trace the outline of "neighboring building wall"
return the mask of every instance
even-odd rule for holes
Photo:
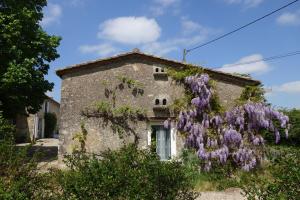
[[[17,115],[15,120],[16,134],[15,139],[17,143],[22,142],[26,142],[30,141],[29,132],[29,127],[27,121],[27,117],[28,116],[19,114],[20,115]]]
[[[23,142],[46,137],[45,136],[44,132],[45,124],[44,115],[46,110],[45,106],[48,101],[47,112],[56,114],[57,120],[57,126],[55,131],[53,132],[57,133],[59,128],[60,108],[60,104],[52,99],[51,98],[47,98],[44,102],[41,108],[38,113],[34,114],[30,114],[29,116],[23,115],[19,115],[16,120],[17,136],[20,137],[20,141],[24,141]]]
[[[86,68],[83,70],[67,74],[62,77],[61,100],[60,135],[59,154],[61,155],[71,152],[74,145],[73,138],[74,134],[80,132],[80,126],[83,121],[88,132],[86,143],[87,151],[94,152],[102,151],[106,149],[117,149],[124,143],[115,132],[114,134],[108,126],[104,126],[100,119],[86,119],[81,115],[81,111],[95,102],[101,100],[108,100],[105,96],[105,87],[102,82],[107,81],[112,87],[120,83],[116,76],[125,76],[139,81],[144,84],[144,95],[135,97],[130,89],[117,90],[116,106],[123,105],[129,105],[146,109],[148,117],[154,119],[149,122],[141,122],[135,125],[134,127],[140,138],[139,143],[140,147],[145,148],[149,143],[149,125],[154,122],[162,124],[164,120],[160,114],[153,111],[154,99],[157,97],[162,97],[168,99],[168,105],[172,104],[173,100],[181,97],[185,94],[183,87],[177,84],[168,77],[153,77],[153,67],[157,66],[162,67],[166,66],[146,60],[135,60],[117,61],[110,65],[103,66],[96,64],[91,64],[90,68]],[[221,99],[221,103],[228,108],[233,106],[234,100],[240,96],[243,87],[233,83],[219,80],[217,83],[217,91]],[[183,146],[184,138],[174,130],[172,131],[173,137],[173,152],[175,150],[172,155],[178,155]],[[133,141],[133,137],[127,137],[125,142]]]

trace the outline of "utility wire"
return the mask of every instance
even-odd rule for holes
[[[232,64],[227,65],[224,67],[229,67],[241,65],[246,65],[255,63],[265,61],[269,61],[277,59],[279,59],[292,56],[299,55],[300,55],[300,51],[293,51],[295,52],[291,52],[284,54],[268,57],[263,59],[255,60],[247,62],[243,62]]]
[[[283,9],[299,1],[300,0],[295,0],[291,2],[269,13],[263,16],[248,23],[227,33],[220,36],[214,39],[199,45],[189,49],[184,49],[184,55],[183,57],[185,61],[185,57],[187,54],[188,53],[194,50],[202,47],[214,42],[230,35],[234,33],[251,25],[263,19],[272,15],[277,12],[278,12]]]

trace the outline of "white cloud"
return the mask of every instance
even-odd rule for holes
[[[180,51],[184,48],[191,46],[193,46],[204,41],[211,35],[215,34],[216,31],[210,28],[203,26],[198,23],[191,20],[185,19],[187,18],[182,18],[181,23],[181,33],[179,36],[165,40],[166,41],[158,41],[150,43],[147,44],[142,47],[142,50],[146,52],[158,55],[164,55],[174,51]]]
[[[62,9],[60,5],[59,4],[55,4],[49,3],[47,7],[45,9],[44,14],[44,18],[42,19],[41,24],[43,26],[47,26],[54,23],[58,23],[62,14]]]
[[[186,18],[182,18],[181,20],[181,24],[182,32],[183,34],[187,35],[195,33],[202,35],[208,35],[210,31],[211,32],[214,31],[198,23],[193,21]]]
[[[156,3],[164,7],[167,7],[175,4],[176,3],[177,3],[181,0],[154,0]]]
[[[98,37],[102,39],[106,39],[117,42],[125,44],[129,44],[134,45],[143,44],[156,41],[160,37],[161,29],[157,23],[155,19],[152,19],[144,17],[133,17],[121,17],[113,19],[108,20],[101,24],[99,34],[98,32]]]
[[[154,5],[150,7],[150,11],[151,11],[153,15],[158,16],[165,14],[165,12],[166,10],[171,8],[174,14],[178,14],[179,11],[180,13],[180,9],[179,7],[181,0],[153,0],[154,4]]]
[[[282,84],[278,86],[273,86],[272,89],[272,93],[275,92],[279,92],[293,94],[298,94],[296,93],[300,94],[300,81],[292,81],[294,82],[289,82]]]
[[[84,0],[68,0],[68,3],[72,6],[76,6],[74,7],[81,6],[84,4]]]
[[[204,41],[206,39],[206,35],[193,35],[195,36],[187,37],[177,37],[163,41],[159,41],[147,44],[142,47],[142,48],[145,52],[154,54],[159,55],[164,55],[174,51],[179,51],[187,47],[187,46],[191,46]]]
[[[171,52],[178,51],[182,51],[183,48],[193,46],[206,40],[210,36],[215,34],[216,30],[204,26],[186,18],[181,18],[181,28],[178,32],[178,35],[165,40],[159,40],[161,29],[154,19],[150,19],[143,17],[123,17],[119,18],[108,20],[101,24],[101,29],[98,36],[105,45],[82,45],[79,49],[81,53],[93,53],[101,56],[105,56],[117,53],[120,50],[115,47],[126,44],[129,45],[137,45],[143,52],[159,55],[165,55]]]
[[[248,8],[252,8],[257,6],[261,4],[261,2],[262,4],[264,0],[222,0],[229,4],[241,4],[245,7]]]
[[[252,73],[260,74],[264,73],[270,70],[270,66],[265,62],[263,61],[250,64],[244,64],[236,65],[239,63],[247,63],[249,62],[263,59],[263,56],[260,54],[254,54],[242,58],[236,62],[231,64],[226,64],[222,66],[222,67],[217,70],[221,71],[231,73],[254,74]]]
[[[293,12],[287,12],[280,15],[277,19],[277,23],[279,23],[281,25],[300,25],[300,10],[297,11],[292,13]]]
[[[97,45],[83,45],[79,47],[79,51],[82,53],[86,54],[90,54],[91,53],[96,54],[100,56],[105,56],[112,55],[118,52],[118,49],[113,46],[110,44],[101,44]]]

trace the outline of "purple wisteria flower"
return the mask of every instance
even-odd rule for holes
[[[285,128],[285,137],[288,137],[289,122],[289,118],[282,113],[275,110],[263,103],[255,103],[249,102],[243,105],[237,106],[223,114],[212,114],[210,103],[214,92],[209,83],[210,77],[206,74],[192,76],[186,77],[185,82],[192,92],[194,97],[191,101],[192,109],[185,111],[181,111],[178,117],[177,124],[177,130],[188,134],[185,145],[196,150],[198,158],[204,162],[203,170],[208,171],[212,168],[215,163],[224,164],[230,159],[238,166],[245,171],[249,171],[257,166],[261,158],[257,148],[264,145],[264,139],[259,133],[263,130],[274,132],[276,144],[280,139],[279,128]],[[171,122],[169,118],[164,124],[165,127],[170,127]],[[276,127],[274,120],[279,122],[280,127]]]

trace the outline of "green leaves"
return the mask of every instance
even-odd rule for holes
[[[283,147],[271,147],[268,152],[268,155],[271,163],[269,165],[267,169],[270,174],[268,177],[261,177],[253,175],[249,176],[249,180],[253,180],[244,186],[243,190],[248,199],[284,199],[295,200],[300,198],[300,152],[299,148]]]
[[[183,82],[186,77],[194,75],[203,73],[203,69],[199,67],[197,67],[190,65],[186,65],[186,66],[179,69],[169,67],[167,70],[167,74],[174,80],[178,82]]]
[[[26,107],[29,113],[33,113],[38,111],[45,97],[45,93],[53,88],[53,84],[47,81],[44,76],[48,73],[49,67],[49,63],[59,57],[56,49],[60,42],[61,38],[49,35],[40,27],[39,23],[43,16],[42,9],[46,4],[46,0],[31,0],[25,1],[9,0],[1,1],[0,14],[0,88],[0,100],[2,104],[0,108],[5,116],[9,117],[13,117],[18,113],[23,113]]]
[[[264,90],[262,86],[263,85],[258,85],[260,86],[246,86],[242,92],[242,93],[240,97],[237,101],[237,104],[240,105],[241,105],[249,101],[257,103],[260,102],[266,102],[266,100],[264,96],[265,91]]]
[[[155,153],[145,150],[139,150],[133,144],[116,151],[108,151],[101,153],[100,157],[95,155],[91,157],[82,156],[73,154],[66,157],[66,163],[72,170],[61,173],[59,180],[63,199],[105,199],[109,200],[120,199],[168,200],[175,199],[190,200],[195,199],[197,195],[192,191],[193,187],[191,177],[186,172],[185,167],[179,162],[175,161],[165,162],[161,162]]]

